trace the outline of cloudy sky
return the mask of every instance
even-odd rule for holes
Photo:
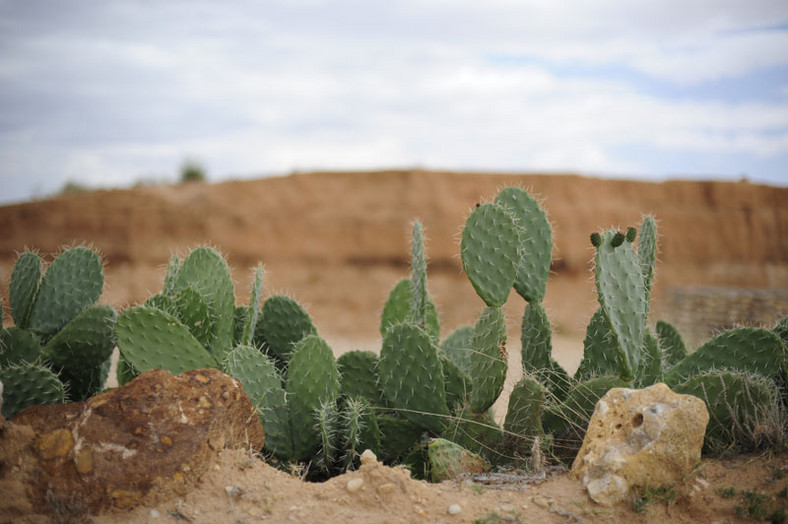
[[[99,186],[127,186],[144,179],[176,180],[179,167],[187,157],[203,162],[211,180],[289,173],[294,170],[411,167],[513,171],[565,171],[633,178],[713,178],[788,185],[788,2],[781,0],[602,0],[596,1],[506,0],[342,0],[174,1],[114,0],[0,0],[0,204],[48,194],[70,181]]]

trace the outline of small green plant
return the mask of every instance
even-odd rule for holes
[[[736,490],[733,486],[726,488],[719,488],[718,493],[720,497],[727,499],[732,498],[736,495]]]
[[[180,176],[180,182],[183,183],[204,182],[206,179],[205,167],[200,163],[193,160],[188,160],[181,165]]]
[[[633,505],[633,509],[639,513],[647,511],[646,506],[653,503],[664,504],[668,505],[675,501],[677,494],[675,486],[660,486],[655,488],[643,488],[634,493]]]
[[[743,490],[740,495],[740,502],[734,508],[738,518],[752,518],[767,522],[778,523],[783,523],[786,519],[786,510],[785,503],[780,503],[773,496],[753,490]]]

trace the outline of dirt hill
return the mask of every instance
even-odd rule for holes
[[[459,235],[466,215],[477,202],[490,200],[505,185],[521,185],[542,198],[553,225],[556,252],[545,304],[558,331],[578,339],[596,306],[590,270],[593,251],[588,239],[592,231],[638,224],[643,213],[655,214],[660,226],[660,250],[653,317],[686,321],[686,308],[697,309],[688,298],[698,287],[735,288],[734,296],[757,302],[739,311],[737,321],[754,321],[788,312],[788,189],[753,184],[689,181],[654,183],[599,179],[568,175],[514,175],[419,171],[386,171],[366,173],[315,173],[226,183],[144,187],[80,194],[0,208],[0,294],[7,300],[7,284],[16,254],[27,247],[49,254],[68,244],[89,243],[100,249],[107,261],[104,301],[120,307],[143,300],[160,289],[165,265],[171,254],[185,254],[190,247],[208,243],[224,251],[233,267],[239,297],[247,297],[252,267],[259,261],[266,266],[266,288],[269,293],[287,292],[306,305],[323,335],[355,346],[378,338],[379,312],[392,285],[408,273],[410,222],[419,218],[425,227],[430,268],[430,287],[441,312],[444,331],[474,321],[483,305],[460,270]],[[513,293],[507,306],[512,328],[518,332],[523,302]]]

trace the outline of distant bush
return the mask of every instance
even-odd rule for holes
[[[206,177],[204,168],[200,163],[192,161],[186,161],[181,168],[180,179],[181,183],[201,182],[205,181]]]
[[[59,191],[57,191],[56,196],[60,196],[67,195],[83,193],[88,192],[94,190],[81,182],[70,180],[66,181]]]

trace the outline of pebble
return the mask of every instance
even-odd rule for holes
[[[360,457],[360,461],[362,465],[373,464],[377,462],[377,458],[375,454],[372,450],[368,449],[362,453]]]
[[[377,490],[379,494],[385,494],[389,493],[393,491],[395,487],[394,484],[390,483],[385,483],[378,486]]]
[[[545,496],[541,495],[536,495],[532,497],[531,496],[531,501],[538,506],[544,508],[548,508],[550,505],[550,501]]]
[[[448,514],[453,515],[459,514],[462,510],[461,506],[458,504],[453,504],[448,507],[447,512]]]
[[[352,493],[358,491],[362,486],[364,482],[363,478],[358,477],[348,481],[346,488],[348,492]]]
[[[157,510],[155,508],[150,510],[149,515],[152,518],[157,518],[161,516],[161,513]]]

